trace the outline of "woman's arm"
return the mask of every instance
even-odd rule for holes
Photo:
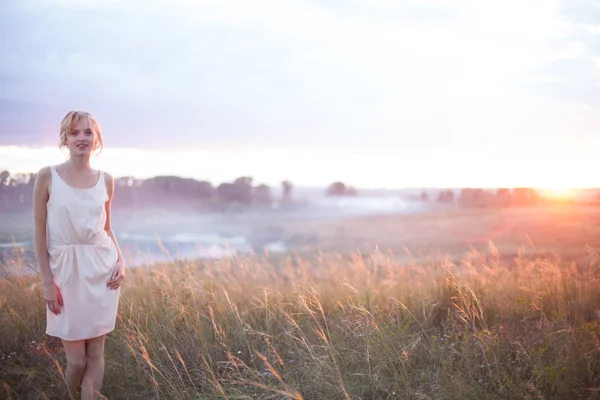
[[[46,229],[47,217],[47,203],[49,199],[49,185],[51,178],[49,167],[44,167],[38,173],[34,181],[33,194],[33,208],[34,230],[34,248],[41,275],[43,280],[44,289],[47,294],[50,289],[54,289],[54,283],[49,264],[49,257],[47,245],[47,233]]]
[[[49,310],[55,314],[60,314],[63,303],[61,292],[54,282],[49,263],[49,256],[47,242],[47,204],[50,194],[49,190],[51,179],[50,168],[44,167],[37,174],[34,182],[33,195],[34,242],[34,248],[41,276],[43,281],[44,295]]]
[[[124,262],[122,254],[115,235],[112,229],[111,222],[111,208],[114,191],[114,178],[109,174],[105,172],[106,178],[107,191],[109,197],[105,205],[106,220],[104,228],[108,235],[114,243],[116,247],[118,255],[118,260],[111,278],[106,285],[110,288],[116,289],[120,286],[124,278]]]

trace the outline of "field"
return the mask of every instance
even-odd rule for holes
[[[110,399],[565,399],[600,399],[600,274],[597,270],[600,210],[580,207],[492,211],[450,211],[421,215],[356,218],[350,220],[296,222],[292,233],[299,250],[286,255],[260,254],[215,262],[176,262],[129,270],[123,291],[117,328],[107,339],[104,393]],[[6,277],[0,281],[0,394],[1,398],[51,399],[64,397],[62,377],[66,362],[59,342],[44,335],[45,316],[39,278],[35,275]]]

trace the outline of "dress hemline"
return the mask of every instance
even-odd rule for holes
[[[47,330],[45,333],[46,335],[63,340],[70,341],[77,341],[94,339],[102,336],[106,336],[107,335],[115,330],[115,327],[108,329],[102,333],[91,336],[80,337],[72,338],[64,337],[60,335],[56,334],[49,333]]]

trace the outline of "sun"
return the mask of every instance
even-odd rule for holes
[[[556,186],[557,187],[545,188],[539,190],[542,195],[550,199],[561,200],[567,200],[575,198],[577,191],[576,189],[570,187],[566,187]]]

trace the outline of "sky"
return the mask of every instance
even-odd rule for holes
[[[275,184],[286,178],[300,185],[323,185],[338,179],[359,187],[452,186],[600,186],[600,146],[600,2],[589,0],[342,0],[127,0],[7,0],[0,2],[0,170],[35,171],[49,163],[64,162],[65,156],[57,147],[60,121],[69,109],[89,110],[99,120],[107,147],[93,162],[114,174],[146,177],[161,174],[173,174],[218,182],[249,174],[257,181]]]

